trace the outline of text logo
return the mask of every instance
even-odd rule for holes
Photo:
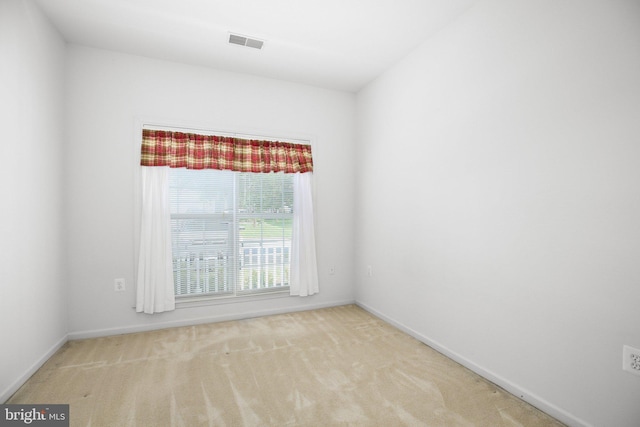
[[[69,404],[52,404],[48,405],[42,404],[31,404],[27,405],[19,404],[2,404],[0,407],[0,427],[30,426],[43,427],[69,427]]]

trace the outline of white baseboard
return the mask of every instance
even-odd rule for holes
[[[220,322],[245,319],[280,314],[290,313],[338,306],[351,304],[355,304],[355,300],[345,300],[293,307],[285,307],[273,309],[244,312],[220,315],[215,315],[197,318],[163,322],[159,323],[94,330],[79,331],[68,333],[69,340],[74,340],[142,332],[176,327],[191,326],[199,324]]]
[[[425,336],[397,321],[383,314],[377,310],[363,303],[356,301],[356,304],[368,312],[390,324],[420,341],[442,354],[446,356],[521,399],[548,414],[566,425],[574,427],[592,427],[592,425],[578,418],[564,410],[506,379],[492,372],[487,370],[458,354],[452,351],[443,345]]]
[[[50,358],[68,341],[68,336],[66,335],[59,340],[47,351],[25,372],[4,390],[3,389],[0,395],[0,402],[5,402],[45,363]]]

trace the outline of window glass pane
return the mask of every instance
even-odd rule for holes
[[[233,215],[233,188],[234,172],[226,171],[171,169],[170,178],[170,195],[174,279],[176,295],[212,293],[230,293],[234,291]]]
[[[239,285],[241,291],[247,291],[285,287],[289,285],[291,237],[292,223],[293,185],[292,175],[282,173],[258,174],[240,173],[239,178],[238,197],[239,203],[240,231],[239,236],[241,264]]]
[[[230,171],[204,170],[171,169],[170,178],[170,194],[171,212],[184,214],[223,213],[230,213],[233,209],[233,187],[234,173]]]
[[[233,292],[233,248],[232,223],[213,219],[204,219],[171,219],[172,231],[174,281],[177,295],[205,293],[224,293]]]

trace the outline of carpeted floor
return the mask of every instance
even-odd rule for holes
[[[68,342],[6,403],[69,403],[71,426],[409,426],[558,426],[562,424],[354,305],[259,318]]]

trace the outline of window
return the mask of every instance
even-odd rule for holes
[[[317,270],[312,192],[313,163],[311,145],[269,140],[260,140],[166,130],[142,128],[140,153],[140,183],[141,189],[140,234],[136,294],[136,311],[151,314],[175,310],[177,296],[232,296],[288,290],[290,296],[308,297],[319,292]]]
[[[176,168],[169,171],[169,196],[171,216],[171,235],[174,285],[176,297],[207,295],[216,296],[234,296],[276,291],[289,289],[293,211],[293,174],[277,173],[252,173],[223,170],[195,170]]]

